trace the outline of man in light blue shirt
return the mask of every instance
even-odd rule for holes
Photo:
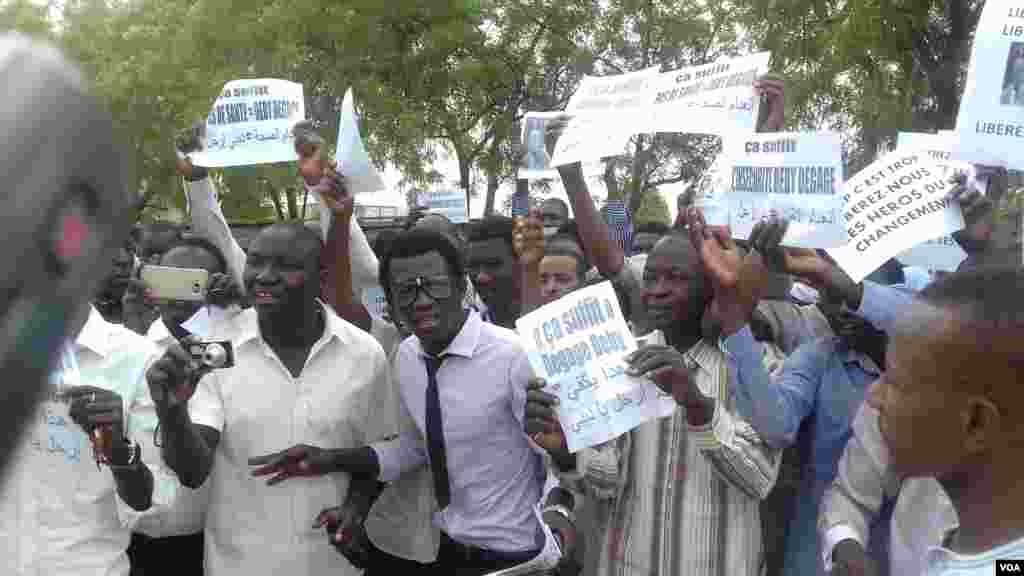
[[[738,330],[727,332],[723,344],[734,365],[737,408],[769,445],[779,449],[795,444],[802,424],[809,419],[809,445],[803,459],[805,468],[796,507],[789,523],[784,565],[787,574],[812,575],[824,571],[818,557],[817,510],[823,494],[835,476],[837,463],[851,434],[850,424],[863,401],[869,385],[880,376],[885,363],[886,329],[889,325],[887,312],[912,296],[865,281],[863,298],[858,302],[846,298],[841,287],[853,284],[843,272],[813,251],[781,249],[779,245],[787,222],[774,221],[766,225],[759,225],[751,236],[751,246],[783,272],[793,274],[822,289],[818,305],[836,335],[802,345],[789,357],[773,382],[763,365],[761,345],[755,341],[749,325],[741,324]]]

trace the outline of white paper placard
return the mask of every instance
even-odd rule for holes
[[[467,202],[465,192],[457,189],[446,189],[423,192],[418,195],[418,205],[426,207],[428,212],[444,215],[453,224],[467,223],[468,219]]]
[[[828,250],[841,268],[857,283],[889,259],[912,247],[939,236],[951,233],[962,228],[964,224],[958,204],[946,198],[953,187],[950,181],[951,170],[961,170],[973,178],[974,170],[972,165],[952,162],[941,165],[933,161],[926,152],[917,152],[889,154],[873,163],[845,183],[842,195],[844,206],[844,222],[850,237],[849,243],[842,247]]]
[[[968,73],[957,119],[957,157],[965,161],[988,166],[1000,166],[1019,170],[1024,168],[1024,7],[1019,0],[987,0],[976,28]]]
[[[516,323],[516,328],[535,374],[547,381],[547,391],[559,398],[558,414],[570,452],[611,440],[651,419],[671,414],[676,408],[675,402],[659,390],[650,380],[626,375],[625,356],[638,348],[623,317],[612,284],[606,281],[571,293],[520,318]]]
[[[847,243],[848,235],[843,223],[841,196],[843,167],[841,142],[838,134],[831,132],[815,133],[754,133],[728,139],[724,144],[730,177],[726,179],[729,222],[734,238],[747,239],[755,224],[774,215],[787,219],[789,225],[783,245],[813,248],[839,247]]]
[[[759,101],[753,90],[754,81],[767,72],[771,53],[763,52],[743,57],[721,60],[711,64],[656,74],[650,69],[623,75],[590,79],[567,105],[566,112],[573,115],[565,131],[555,145],[551,165],[558,166],[625,154],[625,146],[634,134],[670,132],[724,135],[754,131],[758,115]]]
[[[246,79],[227,82],[207,117],[204,148],[190,156],[194,165],[206,167],[229,167],[293,161],[297,160],[291,128],[305,117],[303,90],[302,84],[276,79]]]
[[[368,155],[359,132],[358,121],[355,113],[352,90],[350,87],[346,92],[340,113],[339,131],[337,142],[336,157],[338,172],[344,176],[346,185],[351,193],[373,192],[385,190],[385,183]]]

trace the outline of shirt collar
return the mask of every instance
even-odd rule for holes
[[[719,349],[709,344],[702,339],[695,344],[686,352],[686,356],[690,358],[703,370],[713,374],[717,368],[721,353]]]
[[[76,345],[90,350],[102,357],[107,357],[113,350],[113,345],[111,341],[112,325],[103,319],[102,315],[98,312],[94,306],[90,304],[90,309],[88,318],[77,338],[75,342]]]
[[[159,344],[174,338],[169,329],[166,325],[162,318],[157,318],[150,326],[146,334],[146,338],[151,342]]]
[[[339,317],[325,304],[318,298],[317,302],[323,310],[325,323],[324,332],[318,343],[336,336],[342,344],[347,344],[349,339],[347,333],[349,325]],[[240,323],[238,345],[243,344],[251,340],[262,338],[259,327],[258,318],[255,308],[250,308],[241,313],[244,315]]]
[[[837,336],[837,351],[842,357],[844,364],[854,364],[860,367],[863,371],[876,376],[880,375],[882,371],[870,357],[845,346]]]
[[[457,356],[467,358],[471,358],[474,354],[480,338],[480,334],[484,321],[476,311],[470,310],[464,323],[462,328],[459,332],[442,353],[441,356]],[[429,356],[423,348],[417,337],[416,344],[418,351],[421,356]]]

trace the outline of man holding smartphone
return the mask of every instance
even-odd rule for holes
[[[157,573],[169,565],[175,565],[182,576],[203,574],[203,523],[208,497],[208,489],[191,490],[181,485],[173,472],[160,461],[152,470],[168,504],[165,509],[140,521],[135,530],[128,552],[132,565],[132,574],[143,575]],[[185,282],[194,277],[189,272],[203,271],[209,275],[208,294],[218,287],[230,283],[225,257],[208,240],[198,237],[183,237],[162,254],[155,264],[172,271],[183,271]],[[147,339],[155,345],[161,353],[180,340],[191,335],[183,326],[205,303],[201,300],[155,300],[154,305],[160,316],[144,330]],[[158,421],[153,400],[147,392],[141,400],[135,421],[142,432],[140,441],[148,453],[157,454],[160,448],[153,443]],[[148,286],[141,280],[134,280],[130,290],[134,295],[133,302],[160,296],[160,286]],[[126,314],[132,308],[126,301]]]

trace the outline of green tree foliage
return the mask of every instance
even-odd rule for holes
[[[850,169],[855,170],[874,159],[879,150],[893,143],[897,131],[930,131],[954,128],[974,31],[984,0],[748,0],[738,4],[740,18],[759,46],[773,53],[773,68],[788,78],[787,95],[792,127],[813,128],[828,126],[854,135],[848,144]]]
[[[652,222],[660,223],[667,226],[671,224],[670,212],[667,203],[660,193],[656,189],[645,191],[642,195],[638,210],[634,214],[632,218],[635,226]]]

